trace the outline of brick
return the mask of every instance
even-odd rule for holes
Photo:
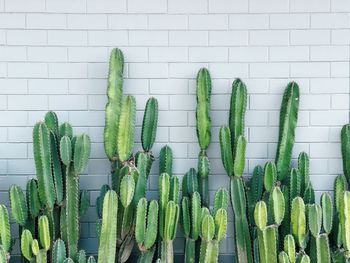
[[[208,45],[208,33],[203,31],[170,31],[169,34],[169,45],[172,46],[204,46]]]
[[[148,25],[149,29],[160,29],[179,30],[183,30],[188,28],[188,17],[184,15],[150,15],[148,18]]]
[[[47,65],[44,63],[32,63],[26,62],[28,63],[8,63],[8,76],[10,77],[23,78],[34,78],[47,77],[48,73]]]
[[[268,60],[268,48],[266,47],[254,47],[248,46],[250,47],[234,47],[229,49],[229,61],[234,62],[267,62]]]
[[[128,36],[127,31],[118,31],[118,33],[117,33],[113,31],[89,31],[88,34],[88,42],[90,46],[113,46],[111,47],[127,45],[128,41]]]
[[[249,128],[249,141],[252,142],[277,142],[278,138],[278,128],[276,127],[252,127],[254,128]]]
[[[228,27],[228,16],[226,15],[190,15],[189,18],[189,29],[192,30],[226,30]]]
[[[328,126],[343,125],[343,124],[348,122],[348,115],[347,111],[342,111],[339,110],[335,111],[324,111],[310,112],[310,124],[316,126]]]
[[[300,104],[299,108],[302,110],[323,110],[330,109],[330,96],[325,94],[323,95],[311,94],[313,95],[303,95],[301,101],[300,99]]]
[[[108,63],[89,63],[88,65],[87,63],[88,69],[88,78],[106,78],[106,77],[108,74]]]
[[[349,47],[347,46],[314,46],[316,47],[311,47],[311,52],[310,57],[312,61],[348,61],[349,59]]]
[[[230,15],[229,18],[229,28],[232,29],[267,29],[269,26],[269,16],[265,14],[236,14],[234,15]]]
[[[288,63],[251,63],[249,69],[250,73],[250,77],[257,78],[273,78],[288,77],[289,75],[289,67]]]
[[[209,32],[209,45],[212,46],[236,46],[247,45],[248,43],[248,31],[213,31]]]
[[[248,77],[248,65],[244,63],[216,63],[216,64],[210,67],[210,70],[212,77],[217,78],[227,78],[231,79],[234,77],[244,78]]]
[[[331,76],[334,77],[349,77],[350,72],[349,69],[349,63],[347,62],[332,62],[331,65]]]
[[[349,45],[350,43],[350,30],[348,29],[338,29],[336,30],[332,30],[331,35],[331,39],[332,45]]]
[[[161,127],[167,126],[171,126],[172,128],[178,126],[186,126],[187,124],[187,112],[185,111],[162,111],[160,112],[159,113],[158,122],[158,126]]]
[[[28,93],[31,94],[64,94],[68,93],[68,81],[64,79],[32,79],[28,80]]]
[[[48,31],[48,43],[49,45],[62,46],[67,46],[65,45],[74,46],[79,46],[83,45],[83,46],[87,44],[87,32],[85,31],[57,31],[51,30],[53,31]]]
[[[11,28],[18,29],[25,28],[25,15],[23,14],[4,13],[3,13],[1,13],[0,16],[0,28]]]
[[[28,47],[27,49],[28,55],[28,59],[29,61],[38,62],[63,62],[67,61],[67,48],[65,47]]]
[[[25,79],[13,79],[3,78],[5,79],[0,79],[0,84],[1,88],[0,90],[0,94],[7,94],[5,95],[12,94],[26,94],[27,92],[27,80]]]
[[[171,128],[170,129],[170,141],[173,142],[188,142],[195,141],[196,139],[196,134],[195,129],[194,129],[191,127],[173,127]]]
[[[208,2],[205,0],[192,0],[191,2],[184,0],[169,0],[168,3],[168,13],[179,13],[183,14],[184,13],[191,13],[189,14],[198,13],[207,13],[208,9]]]
[[[68,48],[68,60],[71,62],[104,62],[108,60],[109,58],[107,51],[107,48],[103,47],[72,47]]]
[[[332,11],[337,12],[350,12],[350,3],[348,1],[338,0],[332,0],[331,3],[331,7]]]
[[[49,109],[52,110],[86,110],[87,108],[87,98],[86,96],[76,95],[55,95],[53,96],[49,96]]]
[[[29,30],[10,30],[12,31],[7,31],[7,44],[10,45],[46,45],[47,41],[47,35],[45,31]]]
[[[248,2],[244,0],[209,0],[209,13],[247,13],[248,11]]]
[[[331,13],[333,14],[312,14],[311,17],[311,27],[314,28],[323,28],[327,29],[329,28],[342,29],[340,28],[348,29],[350,25],[350,19],[349,15],[345,13],[341,13],[337,14],[335,13]]]
[[[330,0],[310,0],[306,2],[302,0],[291,0],[290,3],[290,11],[293,12],[325,12],[330,11]]]
[[[188,61],[188,48],[182,47],[157,47],[159,48],[150,47],[149,50],[149,61],[152,62],[184,62]]]
[[[290,41],[292,45],[325,45],[330,44],[330,39],[331,35],[329,30],[292,30],[291,32]]]
[[[165,0],[151,0],[146,2],[142,0],[129,0],[128,3],[128,12],[131,13],[165,13],[167,10],[167,1]]]
[[[270,47],[270,51],[269,53],[270,57],[270,61],[286,61],[284,62],[293,61],[308,61],[309,59],[309,48],[304,46],[289,46],[287,47]]]
[[[72,1],[68,0],[57,1],[53,0],[46,0],[46,10],[47,12],[58,13],[85,13],[86,11],[86,0],[76,0]]]
[[[281,96],[277,95],[269,95],[271,94],[263,95],[258,94],[260,95],[251,94],[249,98],[250,102],[249,105],[249,109],[256,110],[279,110],[280,106]]]
[[[314,144],[310,144],[310,157],[313,158],[341,158],[340,144],[338,143],[316,143]]]
[[[25,0],[5,0],[5,8],[6,12],[41,12],[45,11],[45,0],[33,0],[29,5],[28,2]]]
[[[52,78],[83,78],[87,76],[87,69],[86,64],[82,63],[50,63],[49,66],[49,76]]]
[[[129,44],[135,46],[161,46],[168,45],[168,32],[164,31],[130,31],[129,34]]]
[[[48,103],[47,96],[43,95],[9,95],[8,98],[8,109],[11,110],[46,110],[48,107]]]
[[[314,78],[310,80],[310,91],[313,93],[348,93],[349,91],[349,80],[346,78]]]
[[[195,96],[189,95],[173,95],[169,98],[169,102],[170,110],[190,110],[194,111],[196,107],[196,100]]]
[[[349,97],[342,94],[333,94],[331,97],[331,108],[334,109],[340,109],[344,110],[349,109],[350,103]]]
[[[273,29],[305,29],[310,27],[310,16],[307,14],[271,14],[270,17],[270,28]]]
[[[132,78],[164,78],[168,77],[168,68],[166,64],[164,63],[131,63],[129,66],[129,76]]]
[[[62,14],[27,14],[26,19],[26,28],[33,29],[65,29],[67,26],[66,19],[66,15]]]
[[[251,0],[249,3],[249,11],[255,13],[261,13],[268,12],[266,13],[281,12],[288,12],[289,10],[289,1],[287,0],[266,0],[262,1],[258,0]]]
[[[107,21],[107,17],[106,15],[98,14],[68,14],[67,17],[67,28],[72,29],[107,29],[108,24]]]
[[[4,46],[0,46],[0,61],[26,61],[27,55],[26,48],[24,47],[5,46]]]
[[[7,64],[5,63],[1,63],[0,61],[0,77],[4,77],[7,76]]]
[[[187,80],[183,79],[151,79],[150,82],[150,93],[153,94],[170,94],[168,95],[175,94],[186,94],[188,91],[188,85]]]
[[[199,47],[195,48],[189,48],[189,61],[192,62],[227,62],[228,60],[228,48],[220,47]]]
[[[112,29],[121,29],[125,30],[130,29],[147,29],[148,21],[148,19],[146,15],[138,14],[119,14],[115,15],[108,15],[108,27]]]
[[[121,0],[117,2],[112,0],[87,0],[87,12],[90,13],[126,13],[127,11],[127,1],[125,0]]]
[[[265,31],[261,30],[263,31],[250,31],[249,38],[249,43],[252,45],[266,45],[270,46],[281,45],[287,45],[289,42],[289,32],[287,31],[271,30]]]
[[[319,62],[312,62],[310,63],[295,63],[291,64],[291,77],[325,77],[330,76],[330,67],[329,63]]]
[[[203,63],[170,63],[169,66],[169,77],[172,78],[195,78],[196,75],[198,70],[206,64]]]

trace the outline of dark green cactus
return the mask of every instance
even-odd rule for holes
[[[299,154],[298,161],[298,169],[300,173],[301,177],[301,193],[304,193],[306,188],[308,187],[310,181],[309,176],[309,157],[306,152],[302,152]]]
[[[269,192],[272,190],[276,183],[277,179],[277,172],[276,167],[274,162],[268,162],[265,164],[264,171],[264,183],[265,189],[268,193]]]
[[[280,113],[280,118],[279,139],[276,157],[276,164],[278,176],[278,180],[282,181],[288,176],[290,169],[290,164],[292,155],[292,151],[295,137],[295,131],[297,123],[299,103],[299,89],[298,85],[294,82],[290,82],[287,86],[284,93]]]
[[[64,243],[63,240],[59,239],[58,239],[54,242],[53,246],[52,257],[52,262],[55,263],[59,263],[63,262],[66,258],[66,248]]]
[[[25,196],[21,188],[15,185],[12,185],[10,189],[10,198],[12,210],[12,215],[17,224],[18,224],[22,227],[26,225],[27,220],[28,216],[28,212],[27,203],[25,199]]]
[[[223,164],[224,167],[229,177],[234,176],[234,172],[233,159],[231,143],[231,134],[230,130],[227,126],[223,126],[220,130],[220,139],[221,157]]]
[[[170,176],[172,176],[172,171],[173,155],[172,151],[170,147],[166,145],[167,146],[162,147],[161,151],[160,149],[159,160],[159,174],[166,173]]]
[[[350,124],[349,124],[342,126],[341,135],[341,148],[343,164],[343,168],[344,174],[349,184],[350,182]]]
[[[144,114],[141,136],[142,146],[144,150],[144,151],[149,152],[152,147],[154,143],[156,135],[158,116],[158,103],[156,99],[154,98],[150,98],[147,102]]]
[[[33,145],[34,157],[37,175],[38,179],[39,195],[41,202],[46,205],[48,209],[52,209],[54,205],[55,199],[55,190],[53,178],[51,172],[51,159],[50,136],[49,130],[45,123],[39,122],[34,126],[33,133]]]

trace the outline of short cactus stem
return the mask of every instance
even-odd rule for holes
[[[190,238],[186,238],[185,243],[186,241],[185,248],[185,256],[184,254],[185,259],[184,262],[187,263],[195,263],[196,261],[196,253],[195,252],[196,248],[196,242],[195,240]]]
[[[173,246],[173,242],[172,240],[170,241],[162,241],[161,248],[161,262],[164,263],[174,263],[174,255]]]

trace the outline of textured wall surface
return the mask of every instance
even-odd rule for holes
[[[222,186],[227,186],[228,180],[221,163],[218,139],[218,128],[227,123],[231,82],[238,76],[246,82],[249,94],[246,122],[247,150],[247,174],[251,173],[254,166],[274,158],[278,136],[279,108],[283,90],[290,79],[297,81],[301,90],[300,111],[294,153],[295,158],[301,150],[309,153],[311,158],[311,178],[316,190],[331,190],[334,176],[342,172],[339,140],[340,126],[349,121],[349,81],[350,1],[344,0],[122,0],[0,0],[0,202],[8,203],[7,189],[14,183],[24,186],[27,179],[35,175],[32,150],[32,125],[43,118],[47,110],[57,111],[61,121],[70,121],[76,132],[87,132],[92,138],[92,154],[87,171],[81,178],[81,186],[92,190],[91,206],[93,206],[100,186],[108,181],[109,165],[104,153],[102,136],[104,121],[105,94],[109,52],[112,47],[119,47],[124,51],[126,63],[125,82],[125,93],[136,95],[138,114],[136,139],[139,143],[141,120],[146,99],[152,95],[159,100],[160,111],[158,132],[154,152],[157,156],[162,145],[170,144],[174,152],[174,172],[181,177],[190,167],[196,166],[198,148],[195,127],[195,79],[198,69],[204,66],[209,68],[213,79],[212,101],[213,141],[209,148],[212,170],[210,177],[210,191]],[[82,245],[90,252],[96,251],[97,243],[95,239],[95,208],[91,207],[82,227]],[[230,222],[227,240],[222,245],[222,254],[233,254],[233,228]],[[156,196],[158,162],[156,161],[149,184],[150,189]],[[178,244],[177,251],[182,251]]]

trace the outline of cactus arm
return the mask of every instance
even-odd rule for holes
[[[184,262],[187,263],[194,263],[195,261],[196,243],[196,241],[190,238],[186,238],[185,241],[185,249]]]
[[[185,196],[184,196],[182,200],[182,211],[181,216],[182,214],[182,227],[183,231],[182,231],[186,239],[188,239],[190,235],[191,231],[191,223],[190,208],[190,204],[189,197]]]
[[[322,219],[323,227],[324,231],[328,234],[332,231],[333,223],[333,212],[334,210],[331,197],[329,193],[323,193],[321,196],[322,214]]]
[[[180,201],[180,185],[178,177],[174,176],[170,178],[170,193],[169,200],[171,200],[175,202],[177,205]]]
[[[350,192],[346,191],[345,191],[341,199],[340,206],[340,220],[342,240],[343,245],[345,249],[348,253],[347,258],[350,258],[349,254],[350,248]]]
[[[146,233],[146,226],[147,206],[147,202],[146,198],[141,198],[138,203],[136,211],[136,220],[135,235],[135,239],[139,246],[143,244],[145,239]]]
[[[27,260],[32,261],[33,258],[32,247],[33,238],[31,232],[28,230],[26,229],[22,232],[20,245],[21,247],[21,252],[22,254]]]
[[[72,159],[72,148],[71,139],[67,136],[63,136],[60,141],[60,152],[61,160],[64,165],[69,166]]]
[[[73,136],[73,131],[72,127],[69,123],[65,122],[66,123],[62,123],[59,127],[59,138],[63,138],[61,137],[66,136],[70,138],[71,140]]]
[[[309,156],[304,152],[303,152],[299,154],[298,161],[298,169],[301,175],[301,192],[303,193],[308,185],[310,180],[309,177]]]
[[[17,224],[21,226],[25,226],[28,216],[28,210],[27,205],[24,194],[21,188],[15,185],[12,185],[10,189],[10,198],[12,211],[12,215]]]
[[[197,135],[199,143],[201,150],[206,150],[210,144],[211,136],[211,130],[210,107],[211,85],[211,80],[210,75],[208,70],[202,67],[197,74],[197,92],[196,99],[197,97],[196,120],[196,127]]]
[[[38,255],[36,257],[36,263],[47,263],[47,254],[45,250],[41,249],[40,248]]]
[[[83,134],[78,136],[74,145],[74,169],[76,173],[76,174],[80,174],[85,170],[86,166],[87,165],[91,150],[91,144],[89,136],[85,134]]]
[[[199,193],[198,192],[194,192],[192,196],[191,209],[191,224],[192,228],[191,231],[191,235],[192,239],[197,240],[200,233],[201,211],[201,197]]]
[[[62,204],[64,192],[63,194],[63,183],[62,172],[61,163],[59,155],[59,148],[56,135],[51,130],[50,135],[51,156],[52,172],[53,177],[54,181],[55,191],[56,196],[55,199],[57,204]]]
[[[41,246],[43,247],[45,251],[48,251],[50,249],[51,243],[50,232],[49,225],[49,221],[47,217],[48,216],[41,216],[40,215],[38,224],[39,228],[39,238]]]
[[[343,168],[344,174],[349,184],[350,180],[350,125],[348,124],[346,125],[344,125],[341,130],[341,148],[343,164]]]
[[[55,198],[55,191],[54,184],[51,172],[51,161],[50,144],[50,140],[49,131],[45,124],[40,122],[35,125],[33,131],[33,145],[34,157],[37,175],[39,191],[39,195],[41,202],[45,204],[49,209],[52,209],[54,204]]]
[[[263,231],[265,228],[267,224],[267,207],[265,202],[263,201],[259,201],[256,205],[254,211],[254,218],[256,226],[258,227],[260,231]]]
[[[305,247],[306,227],[305,206],[302,198],[301,197],[297,197],[292,201],[291,212],[291,227],[292,233],[297,242],[298,246],[303,249]]]
[[[284,218],[285,212],[286,206],[285,208],[285,203],[284,196],[282,192],[279,187],[274,187],[274,189],[273,189],[270,197],[272,201],[272,211],[274,222],[275,224],[279,226],[282,222]]]
[[[87,261],[87,263],[96,263],[96,261],[94,257],[95,256],[90,256]]]
[[[272,190],[276,183],[277,179],[277,172],[276,167],[274,162],[267,162],[264,168],[264,186],[266,191],[269,192]]]
[[[229,195],[227,189],[223,188],[220,188],[216,191],[214,199],[214,203],[213,214],[215,215],[217,211],[221,208],[227,210],[229,203]]]
[[[301,181],[300,174],[298,170],[294,168],[293,167],[290,173],[289,183],[290,197],[290,201],[292,204],[293,199],[296,197],[300,196],[301,185]]]
[[[170,147],[166,145],[167,146],[162,147],[159,154],[159,174],[166,173],[170,176],[172,176],[172,171],[173,155],[172,151]]]
[[[34,239],[32,242],[31,250],[32,248],[33,255],[37,256],[39,253],[40,248],[39,247],[39,243],[37,239]]]
[[[240,79],[236,79],[232,84],[232,90],[230,110],[229,119],[229,125],[231,133],[231,139],[232,147],[235,147],[236,142],[239,136],[244,136],[244,122],[245,114],[247,103],[247,90],[245,85]],[[232,152],[234,152],[234,148],[232,148]]]
[[[265,228],[263,232],[263,237],[265,245],[266,261],[266,262],[271,263],[277,263],[277,250],[276,252],[277,246],[276,242],[277,238],[277,230],[275,226],[269,226]]]
[[[282,181],[282,180],[286,178],[289,172],[293,146],[295,137],[295,131],[297,123],[299,103],[299,86],[294,82],[290,82],[287,86],[284,93],[281,107],[280,116],[280,120],[279,139],[276,157],[276,163],[278,176],[278,180]]]
[[[58,119],[56,113],[52,111],[50,111],[45,114],[44,121],[48,129],[56,136],[60,135],[59,134],[59,128]]]
[[[225,209],[221,208],[216,212],[215,216],[214,221],[215,219],[215,239],[219,242],[223,239],[225,238],[227,229],[227,212]]]
[[[107,93],[108,101],[106,105],[105,113],[104,143],[105,153],[111,161],[117,152],[117,147],[118,127],[121,109],[122,97],[123,76],[124,64],[124,57],[122,51],[116,48],[114,48],[111,52],[109,64],[108,85]]]
[[[140,199],[146,196],[147,180],[147,169],[148,161],[149,159],[147,154],[142,152],[139,152],[137,156],[137,168],[139,172],[139,176],[137,181],[136,184],[134,196],[134,204],[137,205]]]
[[[78,254],[78,258],[77,263],[86,263],[86,252],[84,250],[80,250]]]
[[[80,194],[79,187],[79,178],[75,174],[74,169],[71,165],[68,169],[69,169],[68,174],[66,177],[66,218],[67,236],[67,240],[68,256],[75,259],[78,251],[79,229],[79,192]]]
[[[27,183],[26,187],[26,191],[28,207],[29,213],[31,217],[32,218],[33,218],[37,217],[40,211],[40,202],[38,193],[37,182],[35,179],[30,179]]]
[[[164,173],[160,175],[159,182],[159,204],[160,208],[159,219],[159,231],[161,238],[164,238],[165,221],[166,211],[166,207],[169,200],[170,184],[170,179],[168,174]]]
[[[215,233],[215,223],[213,217],[209,214],[207,215],[205,215],[202,220],[201,230],[201,234],[202,240],[206,241],[207,242],[211,241],[214,237]]]
[[[85,216],[90,206],[90,192],[86,190],[82,190],[80,193],[79,202],[79,217],[82,218]]]
[[[0,243],[2,248],[5,252],[9,252],[11,247],[11,237],[10,228],[9,217],[7,209],[4,205],[0,205]]]
[[[136,115],[136,104],[134,96],[128,96],[123,98],[122,109],[119,120],[118,137],[118,156],[121,162],[127,161],[130,157],[132,153],[134,144],[135,117]]]
[[[307,210],[308,212],[308,223],[311,234],[316,238],[317,238],[321,230],[322,222],[322,210],[321,206],[317,204],[312,204],[314,205],[310,205]]]
[[[133,176],[130,174],[126,174],[122,179],[120,187],[120,196],[121,204],[122,204],[124,208],[128,207],[131,203],[133,199],[135,190],[135,182]]]
[[[223,164],[224,167],[227,173],[230,177],[234,175],[233,159],[231,143],[231,139],[230,130],[227,126],[223,126],[220,130],[220,141],[221,157]]]
[[[295,258],[296,253],[295,242],[293,236],[290,234],[289,234],[285,236],[284,239],[283,243],[284,251],[288,256],[290,263],[295,263],[296,261],[296,256]]]
[[[246,143],[247,143],[245,138],[243,136],[239,136],[236,143],[235,147],[234,164],[233,163],[234,175],[237,177],[241,177],[243,174],[245,166],[245,159]]]
[[[209,207],[209,179],[210,165],[209,158],[207,157],[205,152],[200,152],[199,156],[198,157],[198,170],[199,190],[201,195],[202,201],[203,206]]]
[[[54,242],[53,246],[52,257],[52,262],[55,263],[59,263],[63,262],[66,258],[66,250],[65,245],[63,240],[59,239],[58,239]]]
[[[327,263],[331,262],[330,250],[329,246],[328,237],[326,234],[321,234],[316,238],[317,256],[317,262],[320,263]]]
[[[156,99],[154,98],[150,98],[147,102],[144,114],[142,127],[141,136],[142,146],[144,150],[144,151],[149,152],[152,147],[154,143],[156,136],[158,117],[158,103]]]
[[[246,201],[243,182],[240,178],[235,178],[231,178],[231,188],[230,186],[231,202],[235,217],[235,222],[236,236],[235,234],[236,243],[237,255],[239,262],[246,262],[253,263],[251,242],[248,222],[246,214]]]
[[[147,226],[145,238],[144,243],[146,249],[149,250],[154,244],[156,240],[158,231],[158,216],[159,208],[158,203],[156,200],[152,200],[150,203],[148,210]]]
[[[115,262],[116,247],[117,237],[117,219],[118,203],[118,199],[117,195],[113,190],[109,190],[106,194],[104,199],[103,206],[102,228],[101,230],[100,243],[98,251],[98,258],[100,263],[104,263]]]

